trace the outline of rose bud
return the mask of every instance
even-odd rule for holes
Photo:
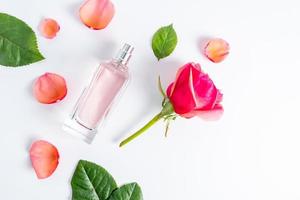
[[[51,176],[56,169],[58,165],[59,161],[59,154],[57,148],[53,145],[47,141],[39,140],[40,141],[36,141],[31,145],[30,152],[30,156],[31,162],[36,174],[39,179],[43,179],[48,177]]]
[[[160,120],[163,119],[166,123],[165,135],[167,134],[169,127],[170,121],[175,120],[178,115],[185,118],[190,118],[197,116],[207,120],[216,120],[220,118],[223,112],[223,108],[221,104],[223,94],[217,89],[210,77],[201,70],[200,64],[188,63],[182,67],[178,70],[176,78],[174,82],[169,85],[165,94],[164,90],[163,90],[159,78],[159,88],[161,93],[163,97],[162,108],[161,112],[156,115],[145,125],[140,129],[124,140],[120,143],[120,147],[125,145],[142,134],[153,125]]]
[[[86,0],[84,4],[81,7],[79,12],[81,21],[87,26],[92,29],[96,30],[103,29],[109,24],[112,19],[114,15],[115,11],[113,3],[109,0]]]
[[[201,117],[205,119],[218,119],[221,115],[223,113],[223,109],[220,103],[222,99],[222,94],[216,87],[210,77],[201,70],[200,64],[188,63],[179,69],[177,73],[176,80],[170,84],[167,90],[167,95],[169,99],[173,106],[175,112],[181,116],[186,118],[190,118],[196,116]]]
[[[46,38],[51,39],[55,37],[58,32],[59,32],[60,28],[59,24],[54,19],[46,18],[47,19],[43,19],[40,24],[40,31],[42,35]]]
[[[67,92],[67,88],[66,83],[64,78],[57,74],[51,73],[45,73],[45,74],[39,77],[35,82],[33,88],[33,92],[36,99],[41,103],[47,104],[51,104],[61,100],[66,96]]]
[[[207,44],[204,50],[204,54],[205,54],[207,58],[213,62],[218,63],[222,61],[226,58],[229,53],[230,46],[229,45],[225,40],[221,39],[211,39]]]

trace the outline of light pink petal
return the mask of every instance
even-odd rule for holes
[[[213,62],[218,63],[222,61],[226,58],[229,53],[230,46],[229,45],[225,40],[217,38],[218,39],[213,39],[209,41],[204,50],[204,53],[208,59],[209,59]]]
[[[57,74],[51,73],[45,73],[45,74],[39,77],[36,81],[33,88],[34,95],[37,100],[41,103],[48,104],[54,103],[61,100],[66,96],[67,92],[67,88],[66,83],[64,78]]]
[[[49,142],[41,140],[38,140],[33,143],[30,149],[30,157],[32,165],[35,171],[37,176],[39,179],[43,179],[48,177],[51,176],[56,169],[58,165],[59,161],[59,154],[57,148]]]
[[[197,113],[195,113],[196,115],[204,120],[208,121],[212,121],[219,120],[222,116],[224,112],[224,110],[222,106],[222,105],[217,104],[213,109],[209,110],[200,110],[194,111]]]
[[[96,30],[103,29],[109,24],[112,19],[114,15],[115,11],[113,3],[109,0],[86,0],[84,4],[81,7],[79,12],[81,21],[87,26],[92,29]]]
[[[42,35],[46,38],[50,39],[54,38],[57,34],[59,32],[60,28],[59,24],[54,19],[46,18],[47,19],[43,19],[40,24],[40,31]]]

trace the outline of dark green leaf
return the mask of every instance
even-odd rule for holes
[[[41,54],[38,49],[37,42],[35,34],[31,28],[27,24],[13,16],[4,13],[0,13],[0,65],[15,67],[20,66],[27,65],[45,59]]]
[[[143,197],[141,189],[137,183],[132,183],[124,185],[123,186],[113,192],[109,199],[110,200],[143,200]]]
[[[177,44],[177,35],[174,29],[172,23],[171,25],[162,27],[155,33],[152,39],[152,49],[154,53],[158,60],[159,60],[168,56],[173,52]]]
[[[117,187],[116,183],[112,176],[102,167],[93,163],[86,161],[80,160],[77,166],[71,181],[72,191],[72,200],[106,200]]]

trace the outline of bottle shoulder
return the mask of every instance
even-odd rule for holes
[[[124,76],[129,76],[129,74],[128,67],[125,65],[118,63],[117,63],[112,60],[113,61],[107,61],[100,64],[99,68],[104,68],[112,72],[112,73],[116,73]]]

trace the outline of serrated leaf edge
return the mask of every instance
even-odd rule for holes
[[[0,14],[5,15],[9,17],[15,18],[17,20],[25,24],[34,34],[34,47],[38,50],[38,54],[37,54],[31,50],[29,49],[27,49],[23,47],[22,46],[15,43],[0,35],[3,39],[7,40],[17,46],[25,50],[31,51],[34,54],[40,57],[40,59],[36,61],[37,62],[45,59],[45,58],[41,53],[39,48],[36,34],[32,28],[24,21],[14,16],[10,15],[9,14],[0,12]],[[3,65],[1,64],[0,66],[11,67],[15,68],[20,67],[27,66],[32,64],[35,63],[35,62],[32,62],[27,64],[21,65],[15,65],[17,66],[9,65]]]

